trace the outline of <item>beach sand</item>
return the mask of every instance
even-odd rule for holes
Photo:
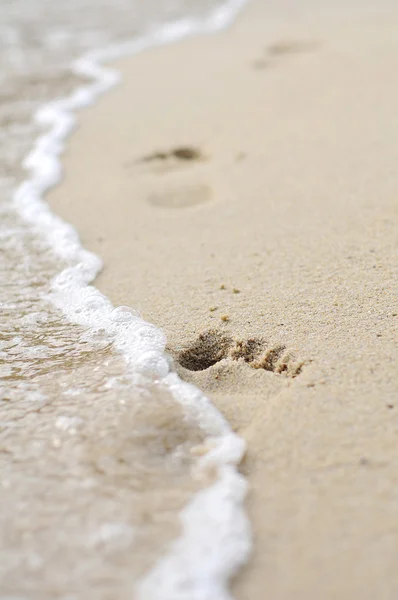
[[[249,5],[231,29],[215,36],[195,38],[118,62],[124,83],[84,113],[64,155],[65,181],[47,197],[54,211],[77,227],[84,245],[104,258],[105,268],[95,284],[117,305],[131,305],[167,333],[168,346],[182,377],[204,390],[248,444],[243,470],[251,484],[247,507],[253,526],[255,546],[252,559],[233,583],[233,592],[238,600],[333,600],[390,600],[398,598],[398,369],[398,163],[398,10],[385,3],[312,4],[274,6],[259,1]]]

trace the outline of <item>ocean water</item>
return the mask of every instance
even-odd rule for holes
[[[245,446],[203,394],[178,378],[166,353],[163,333],[143,320],[132,307],[114,307],[91,284],[101,267],[101,260],[81,247],[76,231],[50,212],[42,198],[46,188],[57,183],[61,175],[60,156],[76,118],[76,111],[118,82],[118,75],[106,63],[115,57],[139,51],[195,33],[210,33],[228,25],[242,6],[244,1],[188,0],[71,0],[67,3],[44,0],[0,0],[0,502],[0,600],[94,599],[229,600],[228,582],[250,552],[250,530],[244,510],[246,483],[237,470]]]

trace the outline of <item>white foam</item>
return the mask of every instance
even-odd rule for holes
[[[248,526],[246,518],[239,506],[244,500],[246,489],[245,482],[232,467],[222,467],[219,478],[216,484],[201,492],[197,493],[193,500],[182,512],[181,517],[183,528],[183,535],[174,543],[169,552],[155,567],[138,588],[137,600],[230,600],[231,596],[225,584],[232,572],[241,565],[242,557],[246,557],[250,550],[250,541],[247,534]]]
[[[231,598],[227,588],[227,580],[247,558],[250,548],[250,528],[243,509],[246,483],[236,470],[245,450],[243,440],[234,434],[223,417],[198,389],[182,381],[170,370],[170,362],[165,353],[165,337],[159,329],[142,320],[137,312],[127,307],[114,308],[108,299],[90,284],[101,269],[102,264],[99,258],[82,247],[75,229],[52,213],[42,198],[44,192],[59,182],[61,175],[60,156],[64,148],[66,138],[75,125],[77,110],[94,102],[96,98],[118,82],[121,75],[116,71],[103,66],[104,62],[187,37],[193,34],[215,32],[227,26],[245,4],[247,0],[230,0],[204,20],[187,19],[150,31],[139,39],[87,54],[73,64],[73,71],[94,81],[88,85],[82,86],[68,97],[48,103],[37,112],[35,119],[47,131],[37,139],[33,149],[23,163],[31,175],[18,189],[15,195],[15,204],[18,211],[50,246],[68,265],[52,282],[51,300],[63,311],[70,320],[96,332],[100,330],[112,340],[115,348],[123,354],[133,381],[143,377],[162,381],[181,405],[196,417],[209,436],[208,451],[199,462],[199,470],[218,469],[219,476],[216,483],[197,494],[181,514],[183,533],[166,555],[140,585],[140,592],[146,600],[226,600]]]

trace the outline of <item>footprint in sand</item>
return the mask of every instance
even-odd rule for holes
[[[163,208],[179,209],[193,207],[208,202],[212,197],[212,190],[210,186],[201,183],[193,184],[162,184],[162,187],[157,191],[155,191],[148,196],[148,203],[153,206]]]
[[[263,53],[262,57],[253,62],[253,67],[258,70],[264,69],[276,65],[278,60],[288,56],[307,53],[315,51],[320,45],[318,41],[300,40],[282,40],[267,47]]]
[[[163,208],[179,209],[193,207],[208,202],[213,196],[212,188],[197,177],[197,173],[180,173],[181,167],[187,166],[191,168],[206,160],[204,153],[196,146],[179,146],[166,150],[157,150],[139,159],[135,162],[148,171],[148,175],[152,177],[155,173],[164,175],[160,181],[153,181],[154,190],[147,195],[147,202],[154,207]]]
[[[293,378],[300,374],[304,363],[293,358],[284,345],[268,343],[265,339],[258,337],[252,337],[245,339],[237,339],[213,328],[202,333],[185,348],[174,354],[179,365],[188,371],[204,371],[224,360],[237,362],[248,365],[252,369],[262,370]]]
[[[179,146],[166,150],[157,150],[136,160],[136,164],[140,165],[145,168],[153,172],[163,173],[175,170],[187,165],[191,165],[195,163],[199,163],[205,161],[206,157],[199,147],[188,145],[186,146]]]
[[[235,429],[242,431],[256,420],[256,415],[264,412],[267,402],[277,397],[299,377],[304,363],[296,359],[283,344],[272,343],[261,337],[240,338],[218,329],[209,329],[196,337],[182,347],[167,348],[175,362],[176,371],[182,379],[199,387],[213,400]]]

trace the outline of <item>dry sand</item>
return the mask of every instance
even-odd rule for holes
[[[210,367],[197,372],[179,367],[182,376],[204,388],[249,445],[244,468],[251,486],[248,508],[256,535],[253,558],[234,583],[237,600],[332,600],[392,600],[398,598],[398,225],[398,10],[376,2],[322,6],[253,3],[230,30],[214,37],[193,39],[119,62],[125,82],[86,112],[65,156],[65,182],[48,197],[55,211],[78,227],[85,246],[102,256],[106,265],[96,284],[116,304],[130,304],[167,333],[170,352],[187,367]]]

